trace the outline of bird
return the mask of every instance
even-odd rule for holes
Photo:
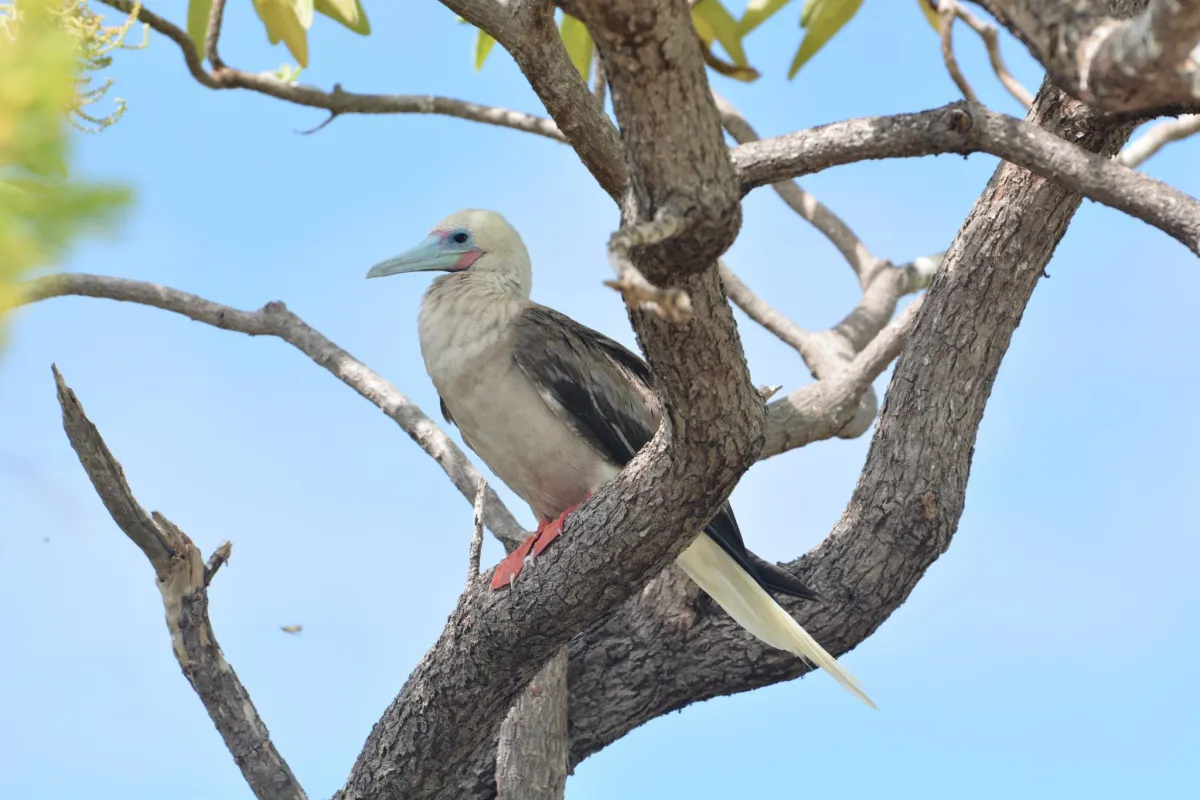
[[[445,217],[415,247],[370,267],[367,279],[414,272],[442,272],[423,293],[416,330],[426,370],[437,392],[443,417],[458,428],[465,444],[520,498],[529,504],[538,521],[537,530],[499,564],[490,583],[493,591],[509,587],[529,560],[541,554],[560,533],[564,519],[617,474],[656,433],[663,415],[647,363],[621,344],[559,312],[531,300],[532,270],[530,255],[518,231],[499,212],[468,208]],[[675,563],[741,626],[766,644],[817,665],[868,706],[877,708],[855,679],[775,601],[769,592],[813,601],[821,598],[791,573],[747,550],[730,503],[726,501],[692,544],[678,556]]]

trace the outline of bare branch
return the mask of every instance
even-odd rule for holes
[[[217,548],[210,557],[205,565],[204,576],[204,585],[206,588],[210,585],[213,578],[219,569],[230,560],[232,546],[230,541],[224,540]]]
[[[832,166],[868,159],[923,156],[944,153],[986,152],[1023,167],[1087,197],[1127,213],[1167,233],[1200,255],[1200,203],[1179,190],[1080,148],[1032,124],[976,106],[959,102],[929,111],[839,122],[733,148],[732,157],[745,191],[786,178],[809,174]]]
[[[885,262],[871,253],[862,241],[840,217],[791,179],[773,183],[772,187],[787,205],[829,239],[852,267],[859,278],[860,284],[865,286],[871,274]],[[712,94],[721,116],[723,126],[733,139],[742,144],[758,141],[760,137],[742,114],[726,99],[714,90]]]
[[[470,549],[468,575],[467,581],[468,585],[479,577],[483,535],[483,512],[484,502],[487,495],[487,484],[481,475],[479,480],[473,506],[473,530]]]
[[[1193,54],[1200,39],[1200,4],[1178,0],[1150,0],[1142,14],[1124,22],[1107,16],[1108,4],[1100,0],[1073,0],[1069,3],[1040,0],[975,0],[1027,45],[1032,55],[1045,66],[1057,85],[1077,98],[1103,111],[1149,111],[1179,105],[1195,105],[1200,95],[1200,66]]]
[[[174,42],[182,52],[189,71],[196,80],[208,88],[216,90],[243,89],[256,92],[295,104],[330,111],[331,118],[344,114],[427,114],[448,116],[531,133],[564,142],[564,136],[553,121],[527,113],[477,104],[451,98],[429,95],[361,94],[343,91],[339,84],[329,93],[310,86],[286,83],[270,76],[246,72],[213,62],[213,72],[205,71],[196,48],[184,30],[143,7],[137,18]],[[128,14],[133,11],[134,3],[129,0],[99,0],[103,3]],[[214,45],[220,30],[219,22],[213,29],[212,22],[223,5],[219,1],[213,5],[208,36]],[[207,43],[210,60],[216,55]]]
[[[864,395],[871,389],[871,384],[898,354],[921,306],[922,298],[917,298],[839,372],[802,387],[768,406],[766,442],[759,458],[764,459],[834,436],[845,438],[861,435],[873,419],[877,403],[872,392],[868,405],[869,415],[865,425],[856,426],[857,432],[847,431],[847,426],[859,420]]]
[[[208,616],[207,584],[221,562],[215,553],[212,569],[206,569],[203,557],[187,535],[157,511],[149,516],[134,498],[120,466],[85,413],[74,392],[67,385],[56,367],[52,367],[66,433],[94,488],[120,529],[141,549],[153,566],[164,605],[174,653],[186,678],[196,692],[254,794],[260,800],[306,800],[306,794],[275,747],[248,694],[219,647]],[[217,550],[228,558],[228,541]]]
[[[954,54],[952,37],[957,7],[955,0],[939,0],[938,8],[939,18],[941,49],[945,65],[953,80],[966,100],[971,103],[979,103],[978,97],[967,81],[958,64]]]
[[[607,96],[607,82],[605,74],[603,62],[598,53],[596,53],[593,60],[593,85],[592,90],[598,104],[603,108],[606,102]]]
[[[548,0],[526,0],[501,4],[492,0],[441,0],[443,5],[493,37],[513,58],[561,132],[598,183],[617,202],[628,175],[617,130],[570,60],[554,22],[554,4]]]
[[[278,337],[295,347],[380,409],[395,422],[429,455],[439,464],[466,499],[473,500],[481,477],[458,447],[420,408],[390,383],[304,322],[279,302],[269,303],[257,311],[244,311],[221,305],[188,293],[155,284],[97,275],[68,273],[44,277],[23,285],[23,295],[27,303],[57,297],[74,295],[104,298],[150,306],[173,312],[218,328],[259,336]],[[487,526],[502,542],[521,543],[526,533],[490,487],[484,513]]]
[[[218,48],[226,0],[212,0],[205,38],[205,47],[207,58],[215,69],[221,69],[225,67],[224,63],[219,55]]]
[[[1169,143],[1181,140],[1200,132],[1200,114],[1187,114],[1174,119],[1156,123],[1137,139],[1132,142],[1115,157],[1118,163],[1131,168],[1138,167]]]
[[[957,17],[962,20],[978,34],[984,42],[992,69],[1001,83],[1027,112],[1032,106],[1034,96],[1012,75],[1003,59],[997,27],[980,19],[966,9],[959,0],[939,0],[943,4],[948,4],[952,6]]]
[[[721,260],[720,267],[722,280],[729,299],[752,319],[798,352],[811,367],[813,362],[819,356],[813,351],[812,334],[803,329],[756,294]]]

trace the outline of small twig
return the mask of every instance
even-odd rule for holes
[[[219,55],[218,48],[226,0],[212,0],[212,4],[206,31],[205,42],[205,47],[208,60],[214,69],[220,69],[225,66]]]
[[[803,219],[811,224],[834,245],[850,265],[858,277],[861,285],[865,287],[876,270],[887,263],[874,255],[844,220],[804,189],[794,179],[775,182],[772,187],[781,199]],[[759,141],[760,137],[741,112],[719,93],[712,91],[712,95],[722,119],[722,124],[733,139],[740,144],[744,144]]]
[[[604,285],[619,291],[630,306],[653,312],[672,322],[681,323],[691,319],[692,307],[690,299],[686,292],[677,288],[661,288],[651,284],[630,260],[630,252],[633,248],[661,243],[683,232],[689,225],[687,218],[660,210],[651,221],[622,228],[613,234],[609,241],[608,250],[610,263],[618,279],[604,281]]]
[[[452,98],[428,95],[363,94],[342,91],[326,92],[312,86],[287,83],[273,77],[214,64],[211,73],[205,70],[196,47],[183,29],[143,7],[138,14],[138,19],[160,34],[172,40],[179,48],[192,77],[206,87],[215,90],[242,89],[252,91],[295,104],[328,111],[332,116],[324,124],[341,114],[427,114],[448,116],[535,134],[561,142],[567,141],[553,120],[526,113],[498,107],[485,106]],[[132,12],[135,4],[129,0],[99,0],[104,4],[128,14]],[[214,1],[213,12],[218,11],[218,4]],[[210,15],[210,26],[205,40],[212,32]]]
[[[204,586],[208,587],[218,570],[230,560],[232,546],[230,541],[224,540],[217,548],[210,557],[205,566],[204,579]]]
[[[749,288],[723,261],[719,260],[720,275],[727,295],[732,302],[752,319],[801,354],[812,369],[811,359],[815,357],[812,347],[813,339],[812,335],[769,304]]]
[[[972,103],[979,103],[978,98],[961,71],[954,54],[952,38],[957,6],[956,0],[939,0],[938,10],[940,21],[940,34],[942,54],[947,69],[966,100]]]
[[[930,255],[918,257],[908,264],[902,265],[896,268],[903,271],[905,278],[902,293],[913,293],[928,288],[934,276],[944,260],[945,251]]]
[[[776,394],[783,388],[782,385],[765,385],[757,388],[757,390],[765,402],[767,401]]]
[[[597,50],[594,56],[593,79],[593,84],[592,91],[599,105],[603,109],[606,103],[607,87],[607,78],[602,58]]]
[[[1200,132],[1200,114],[1187,114],[1177,118],[1156,123],[1137,139],[1128,145],[1114,158],[1119,163],[1131,168],[1138,167],[1169,143],[1181,140]]]
[[[487,495],[487,484],[482,475],[479,479],[473,507],[473,532],[470,546],[467,584],[469,585],[479,576],[483,535],[483,512],[484,502]]]
[[[953,8],[954,13],[980,36],[984,43],[994,72],[1001,83],[1027,112],[1032,106],[1034,97],[1009,71],[1005,63],[1001,51],[997,27],[980,19],[966,9],[956,0],[940,0],[940,2]]]

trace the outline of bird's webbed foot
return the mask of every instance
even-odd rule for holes
[[[535,557],[541,554],[561,533],[562,525],[567,516],[583,503],[580,503],[565,510],[553,521],[540,521],[536,531],[524,540],[519,547],[503,559],[497,567],[491,582],[491,589],[497,590],[509,587],[515,582],[524,568],[532,564]],[[592,495],[588,493],[584,502]]]

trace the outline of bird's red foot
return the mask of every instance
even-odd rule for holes
[[[502,560],[495,570],[491,583],[491,589],[496,590],[509,587],[519,575],[526,561],[543,552],[561,533],[562,524],[567,516],[579,507],[580,503],[565,510],[553,521],[540,521],[536,531],[524,540],[520,546]],[[590,492],[585,498],[584,502],[591,497]]]

